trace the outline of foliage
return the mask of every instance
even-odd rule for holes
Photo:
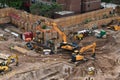
[[[103,2],[111,3],[112,2],[113,3],[120,4],[120,0],[100,0]]]
[[[11,1],[9,0],[7,3],[7,4],[9,7],[13,7],[17,9],[21,9],[20,8],[22,5],[23,1],[21,0],[15,0]]]
[[[107,14],[103,14],[103,19],[108,18]]]
[[[32,14],[35,14],[47,17],[51,17],[50,18],[53,16],[54,12],[59,11],[63,10],[62,9],[61,5],[60,5],[56,3],[48,4],[39,3],[35,3],[37,4],[32,4],[30,8]]]
[[[113,3],[118,4],[120,4],[120,0],[113,0]]]
[[[13,7],[17,9],[20,9],[21,5],[22,7],[23,0],[0,0],[1,5],[0,6],[2,8],[6,7],[6,5],[10,7]]]
[[[92,19],[88,18],[84,20],[85,25],[86,24],[92,21]]]
[[[5,6],[5,4],[6,0],[0,0],[0,8],[6,7]]]
[[[47,27],[48,26],[44,25],[43,24],[42,29],[46,29]]]

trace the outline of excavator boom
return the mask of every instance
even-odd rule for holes
[[[96,43],[94,41],[94,43],[85,47],[82,47],[79,52],[81,53],[79,54],[84,54],[82,53],[89,49],[92,48],[92,53],[95,53]]]
[[[55,30],[62,36],[63,42],[67,42],[67,38],[66,34],[59,29],[56,23],[50,23],[52,24],[46,23],[51,26],[52,26],[54,30]]]
[[[7,64],[7,66],[12,62],[10,61],[15,61],[16,63],[16,67],[18,64],[18,56],[17,55],[13,55],[9,57],[8,57],[6,66]]]
[[[79,45],[74,44],[70,44],[67,42],[67,38],[66,34],[59,29],[56,23],[47,23],[47,22],[45,23],[49,26],[52,26],[54,30],[55,30],[59,33],[62,38],[63,42],[60,44],[60,48],[67,50],[70,50],[71,51],[79,47],[77,46]]]

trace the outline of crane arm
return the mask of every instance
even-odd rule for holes
[[[94,41],[94,43],[85,47],[82,47],[80,50],[80,54],[84,54],[82,53],[89,49],[92,48],[92,53],[94,54],[95,53],[96,43]]]

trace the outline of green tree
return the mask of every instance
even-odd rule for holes
[[[4,8],[5,6],[6,0],[0,0],[0,8]]]
[[[113,0],[113,3],[120,4],[120,0]]]
[[[0,7],[2,8],[6,7],[4,6],[6,5],[10,7],[13,7],[17,9],[20,9],[21,5],[22,7],[23,0],[0,0],[0,5],[1,3]]]
[[[59,11],[63,10],[62,9],[62,6],[56,3],[49,4],[37,3],[36,4],[32,4],[30,8],[32,14],[35,14],[47,17],[51,17],[50,18],[54,15],[54,12]]]

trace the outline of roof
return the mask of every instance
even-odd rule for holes
[[[114,10],[116,6],[119,6],[117,4],[109,3],[102,2],[101,5],[102,6],[105,8],[111,8],[111,6]]]
[[[75,12],[71,11],[60,11],[58,12],[54,12],[57,14],[61,15],[72,14]]]

